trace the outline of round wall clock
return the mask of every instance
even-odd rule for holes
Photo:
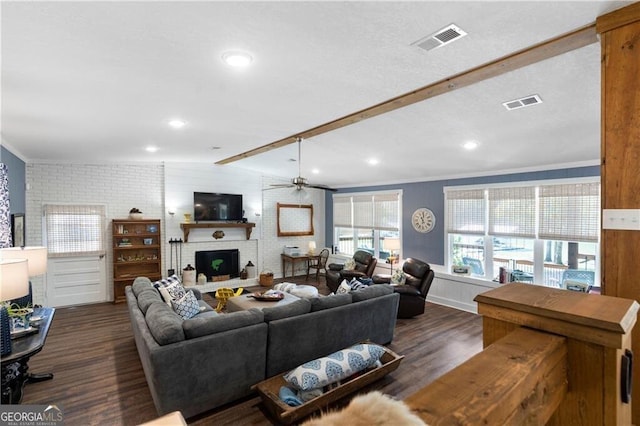
[[[422,233],[427,233],[433,230],[435,223],[435,215],[430,209],[426,208],[419,208],[413,213],[412,218],[412,224],[415,230]]]

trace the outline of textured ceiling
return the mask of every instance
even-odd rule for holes
[[[26,160],[95,163],[140,161],[215,162],[324,123],[594,22],[597,16],[624,6],[625,2],[97,2],[2,2],[2,142]],[[302,175],[317,183],[346,186],[545,169],[599,163],[600,107],[599,44],[594,45],[307,140],[302,145]],[[247,167],[270,175],[292,177],[297,175],[296,144],[220,167]],[[426,53],[410,44],[453,22],[469,34],[452,44]],[[254,54],[253,66],[240,72],[230,68],[219,59],[227,49],[242,49]],[[508,112],[500,103],[531,94],[540,94],[543,104]],[[178,132],[165,125],[172,117],[183,117],[189,124]],[[464,151],[460,146],[469,139],[480,142],[476,151]],[[150,144],[160,149],[152,155],[143,149]],[[369,157],[381,160],[377,167],[366,164]]]

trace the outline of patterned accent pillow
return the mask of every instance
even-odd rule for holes
[[[349,259],[344,263],[343,268],[346,271],[351,271],[355,270],[356,267],[356,263],[354,259],[352,258],[350,259]]]
[[[182,285],[180,279],[175,273],[174,275],[160,280],[153,283],[153,285],[159,292],[165,302],[168,306],[172,307],[171,302],[173,300],[181,299],[186,293],[186,291]]]
[[[378,361],[385,351],[383,347],[375,344],[358,344],[346,349],[331,354],[325,357],[314,360],[303,364],[295,369],[284,375],[284,379],[293,387],[299,390],[306,391],[323,387],[341,380],[372,366]]]
[[[346,294],[350,292],[351,290],[351,288],[349,284],[345,278],[336,290],[335,294]]]
[[[404,285],[406,281],[406,276],[404,272],[400,269],[399,269],[395,271],[391,277],[390,283],[392,284],[399,285]]]
[[[354,291],[369,287],[368,286],[368,285],[362,282],[355,278],[353,278],[349,284],[351,291]]]
[[[197,300],[195,296],[190,289],[183,297],[177,300],[172,300],[171,303],[174,311],[184,319],[189,319],[193,317],[200,312],[200,307]]]

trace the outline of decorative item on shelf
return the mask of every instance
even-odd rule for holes
[[[184,216],[184,223],[191,223],[191,218],[193,216],[189,213],[185,213]]]
[[[197,277],[197,284],[199,285],[203,285],[207,283],[207,278],[205,274],[203,273],[199,273]]]
[[[240,279],[242,280],[246,280],[248,275],[246,270],[247,269],[243,268],[240,273]]]
[[[132,208],[129,213],[129,218],[133,220],[139,220],[143,219],[143,213],[137,208]]]
[[[259,284],[262,286],[269,287],[273,285],[274,275],[272,271],[268,270],[265,270],[260,273],[259,280]]]
[[[212,237],[216,239],[220,239],[224,238],[225,234],[224,231],[220,230],[216,230],[212,235]]]
[[[146,229],[148,233],[157,233],[157,226],[155,225],[147,225]]]
[[[143,244],[146,245],[152,245],[153,243],[153,239],[151,238],[144,238],[143,240]]]
[[[256,268],[252,262],[250,260],[245,267],[245,269],[247,273],[247,277],[248,279],[252,279],[256,277]]]
[[[452,265],[451,268],[453,274],[458,275],[470,275],[471,271],[471,267],[468,265]]]
[[[316,242],[314,241],[309,241],[308,246],[308,254],[311,255],[315,255],[316,246]]]

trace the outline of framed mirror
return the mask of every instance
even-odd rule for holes
[[[277,236],[305,236],[314,235],[313,218],[313,205],[311,204],[306,205],[302,204],[285,204],[277,203]]]

